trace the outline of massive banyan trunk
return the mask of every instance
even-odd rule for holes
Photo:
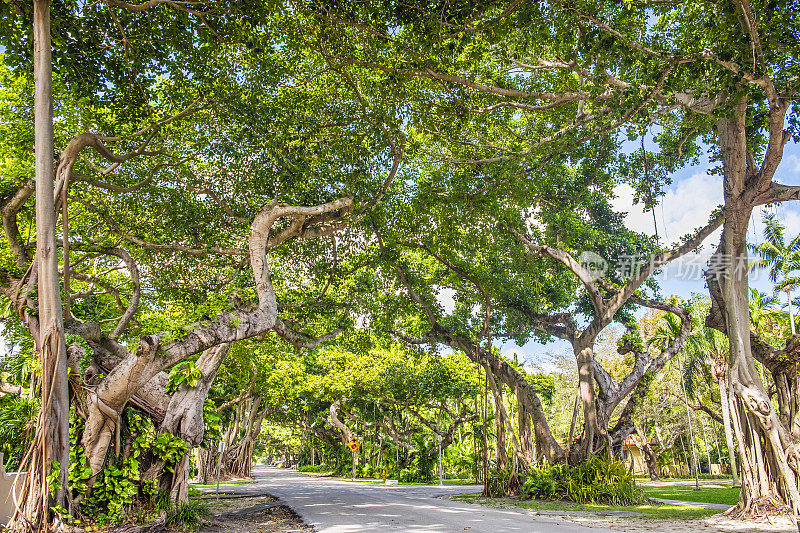
[[[550,430],[541,401],[534,389],[520,373],[505,361],[494,354],[476,347],[457,346],[463,349],[470,359],[476,362],[485,362],[494,377],[500,382],[516,392],[517,400],[521,406],[520,413],[530,413],[537,451],[551,464],[562,462],[565,456],[564,451],[554,438]]]
[[[742,488],[737,512],[743,516],[757,515],[779,510],[773,508],[775,502],[784,502],[796,515],[800,501],[798,489],[800,463],[800,427],[797,420],[797,408],[800,392],[797,385],[797,363],[800,352],[797,336],[788,340],[784,350],[775,350],[759,339],[750,329],[749,309],[747,303],[748,286],[746,276],[734,270],[726,275],[708,278],[713,306],[708,319],[708,325],[728,332],[731,350],[729,357],[727,390],[723,391],[724,381],[720,381],[723,415],[728,408],[733,435],[738,446],[739,472]],[[753,361],[758,360],[769,370],[775,385],[778,408],[776,412]],[[724,257],[728,245],[739,240],[723,234],[723,241],[714,257]],[[747,255],[733,255],[723,261],[744,262]],[[731,441],[728,445],[732,451],[734,445]],[[732,224],[731,231],[737,228]]]
[[[127,401],[143,388],[153,385],[155,377],[163,371],[164,367],[158,356],[158,338],[144,337],[132,358],[126,353],[94,390],[89,394],[87,404],[87,417],[82,438],[82,444],[93,474],[89,482],[90,488],[103,467],[108,449],[118,428],[120,415]],[[162,388],[154,397],[158,398],[158,405],[165,413],[169,398]],[[96,358],[113,360],[113,356],[104,358],[102,354],[114,354],[114,351],[102,349],[99,344],[92,344]],[[97,336],[88,336],[90,343],[102,341],[97,327]]]
[[[490,368],[487,363],[483,363],[486,372],[487,382],[492,395],[494,407],[495,437],[495,454],[497,467],[502,470],[507,469],[509,465],[509,460],[506,441],[506,428],[508,420],[508,416],[503,401],[502,390],[498,387]]]
[[[529,465],[535,463],[535,452],[532,428],[532,413],[529,411],[526,403],[520,399],[519,385],[513,391],[517,401],[518,416],[517,417],[520,451],[525,462]]]
[[[198,446],[203,442],[204,428],[203,407],[209,390],[223,361],[229,350],[230,344],[226,343],[207,350],[197,359],[196,364],[200,369],[201,377],[195,386],[190,386],[184,382],[172,396],[163,421],[159,428],[159,432],[168,432],[182,439],[187,445],[187,453],[174,465],[172,474],[163,469],[163,462],[159,461],[155,472],[166,478],[161,484],[169,487],[172,499],[176,501],[188,501],[188,482],[189,462],[193,448]]]
[[[170,336],[166,333],[142,336],[134,353],[114,340],[113,336],[103,336],[97,323],[73,325],[73,332],[78,333],[88,342],[101,366],[111,369],[89,397],[88,415],[82,441],[93,475],[89,482],[91,486],[104,465],[106,454],[118,424],[120,412],[128,401],[137,397],[145,403],[155,401],[146,410],[166,413],[167,406],[163,404],[164,370],[186,358],[225,343],[251,338],[271,330],[297,347],[311,347],[337,334],[339,330],[315,339],[292,330],[277,317],[277,303],[268,268],[267,250],[293,237],[309,237],[316,231],[323,231],[315,224],[344,216],[352,208],[352,199],[344,198],[316,206],[290,206],[274,201],[262,208],[254,218],[248,240],[248,246],[258,302],[254,307],[239,304],[235,309],[220,313],[214,321],[195,324],[181,339],[166,341]],[[275,222],[282,217],[291,217],[295,220],[290,227],[278,234],[270,233]]]
[[[584,420],[584,431],[581,441],[580,454],[576,462],[581,462],[592,455],[596,446],[595,439],[605,434],[605,428],[600,427],[597,407],[595,385],[595,374],[594,370],[595,360],[592,346],[586,346],[577,342],[574,347],[577,364],[579,397],[583,406]]]
[[[739,450],[742,483],[738,511],[742,515],[767,513],[775,502],[784,502],[794,514],[800,513],[800,492],[798,488],[798,471],[800,467],[800,436],[793,433],[792,401],[779,400],[780,408],[788,410],[780,415],[774,409],[754,362],[749,309],[748,256],[746,246],[746,236],[752,209],[752,184],[760,182],[747,158],[748,149],[745,134],[746,100],[742,98],[731,115],[718,120],[717,124],[725,181],[725,220],[721,244],[712,259],[709,286],[714,306],[708,322],[713,325],[715,313],[723,319],[730,346],[729,367],[731,398],[731,419]],[[777,120],[776,128],[782,128],[782,122]]]
[[[735,451],[730,406],[730,398],[728,392],[727,361],[724,357],[716,357],[713,362],[714,375],[719,387],[722,419],[728,452],[729,462],[733,478],[734,486],[738,487],[741,483],[738,470]],[[799,370],[795,368],[795,376]],[[792,390],[796,391],[796,386]],[[795,392],[795,394],[800,394],[800,392]]]
[[[231,447],[226,456],[227,470],[228,474],[235,477],[246,478],[251,477],[252,467],[252,458],[256,439],[260,433],[263,421],[268,413],[267,406],[260,410],[262,400],[261,396],[256,398],[252,398],[247,401],[246,416],[241,428],[242,434],[242,438]]]
[[[741,272],[734,270],[720,280],[723,296],[727,330],[731,345],[730,358],[730,385],[733,393],[732,410],[733,429],[739,445],[742,482],[740,505],[742,513],[759,512],[759,506],[775,500],[776,496],[790,507],[794,513],[800,512],[800,496],[797,483],[797,473],[789,464],[797,468],[799,455],[797,439],[785,427],[774,409],[755,366],[750,345],[750,320],[748,302],[749,291],[746,269]],[[725,250],[733,262],[747,262],[745,239],[750,213],[747,209],[727,213],[723,237]]]

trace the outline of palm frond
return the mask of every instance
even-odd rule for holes
[[[776,291],[787,291],[791,290],[800,285],[800,277],[789,277],[778,283],[777,283],[775,287]]]
[[[765,226],[763,234],[765,241],[774,244],[779,247],[783,248],[785,247],[784,234],[785,227],[778,221],[774,213],[766,213],[763,217],[763,219]]]
[[[793,238],[787,246],[788,250],[792,252],[800,252],[800,234],[799,234]]]

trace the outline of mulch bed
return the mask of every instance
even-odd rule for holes
[[[202,498],[208,502],[212,514],[210,518],[211,523],[200,529],[200,533],[280,533],[297,532],[310,533],[314,531],[313,527],[307,524],[290,508],[283,504],[276,498],[269,496],[260,496],[245,498],[226,498],[222,497],[218,503],[214,500]]]

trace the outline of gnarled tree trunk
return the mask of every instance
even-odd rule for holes
[[[750,324],[746,237],[752,209],[756,202],[753,196],[768,193],[772,176],[756,169],[748,161],[748,150],[745,127],[747,101],[743,96],[735,106],[731,114],[718,120],[717,127],[724,172],[725,220],[721,245],[711,260],[715,272],[709,272],[712,301],[723,318],[730,345],[729,366],[733,429],[738,443],[742,483],[738,511],[741,515],[760,514],[770,511],[776,502],[783,502],[792,513],[800,514],[800,492],[798,488],[798,471],[800,467],[800,443],[774,409],[755,366]],[[770,123],[775,122],[772,142],[781,142],[783,114],[775,112],[770,115]],[[777,166],[776,161],[766,161],[771,166]],[[769,151],[779,160],[771,146]]]
[[[578,462],[582,461],[594,454],[595,444],[595,439],[603,433],[598,422],[596,398],[594,368],[595,362],[592,348],[578,344],[574,347],[578,370],[579,394],[583,406],[584,420],[584,432],[581,442],[581,456]]]
[[[489,388],[492,394],[494,409],[495,435],[495,449],[497,469],[506,470],[509,465],[509,460],[505,436],[508,416],[503,403],[502,392],[497,385],[493,375],[488,365],[484,363]]]
[[[172,396],[164,420],[159,428],[159,432],[167,431],[181,438],[187,445],[187,452],[174,467],[171,477],[170,491],[172,499],[179,502],[188,500],[188,481],[189,461],[193,447],[199,446],[203,442],[204,428],[203,411],[205,400],[218,370],[229,350],[231,344],[226,343],[207,350],[195,361],[201,372],[201,377],[195,386],[189,386],[184,382]]]
[[[527,403],[520,399],[520,394],[519,387],[515,387],[514,392],[517,402],[517,406],[518,410],[517,417],[519,436],[520,451],[526,464],[530,465],[536,461],[535,454],[534,444],[531,421],[532,418],[531,413],[528,409]]]
[[[233,444],[226,455],[227,471],[229,475],[241,478],[247,478],[251,477],[252,465],[252,459],[255,442],[261,430],[262,423],[268,412],[266,406],[263,410],[259,411],[262,400],[261,396],[247,401],[246,416],[241,428],[243,437],[239,441]]]
[[[645,461],[651,481],[659,481],[660,479],[658,473],[658,457],[649,442],[645,433],[641,431],[637,431],[642,443],[642,450],[644,451]]]
[[[732,424],[730,410],[730,397],[728,391],[727,362],[723,357],[718,357],[713,361],[714,367],[715,377],[719,387],[722,418],[728,452],[729,462],[733,479],[733,484],[736,488],[741,485],[736,459],[736,454],[734,445]]]

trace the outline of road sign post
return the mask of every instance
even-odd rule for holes
[[[347,443],[347,447],[351,450],[352,456],[352,480],[355,480],[356,474],[356,457],[357,451],[361,444],[359,440],[354,438]]]
[[[220,475],[221,471],[221,464],[223,452],[224,452],[225,442],[221,441],[218,446],[218,450],[219,456],[218,460],[217,477],[217,483],[216,490],[217,500],[219,500]]]

